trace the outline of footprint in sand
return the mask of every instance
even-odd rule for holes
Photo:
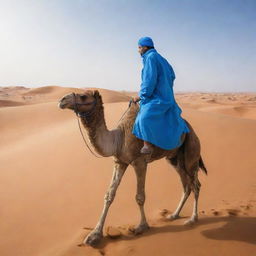
[[[119,238],[122,234],[119,229],[111,226],[109,226],[106,228],[106,232],[107,236],[113,239]]]
[[[237,209],[226,209],[227,214],[230,216],[235,216],[239,215],[239,214],[241,211]]]
[[[219,210],[211,209],[211,213],[215,216],[236,216],[240,214],[238,213],[242,212],[238,209],[232,208],[228,208],[230,209],[223,209]]]
[[[170,211],[166,209],[161,209],[163,210],[160,210],[159,214],[161,215],[159,216],[166,217],[169,213],[170,215]]]

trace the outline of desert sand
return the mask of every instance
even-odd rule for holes
[[[182,224],[192,212],[193,197],[190,197],[181,214],[182,218],[175,221],[166,221],[163,215],[165,211],[173,212],[181,196],[182,188],[178,176],[164,158],[149,165],[146,184],[146,201],[145,208],[151,229],[142,235],[134,236],[128,230],[139,223],[139,210],[135,201],[135,175],[132,167],[128,168],[119,188],[114,202],[111,207],[106,221],[104,239],[98,247],[78,246],[98,221],[102,209],[104,196],[112,175],[112,158],[95,158],[84,145],[78,129],[76,117],[71,111],[58,109],[57,103],[60,98],[69,92],[81,92],[85,89],[50,86],[31,88],[20,87],[0,87],[0,159],[1,163],[0,178],[1,183],[0,190],[0,256],[71,256],[94,255],[179,256],[217,256],[256,256],[256,124],[256,93],[176,93],[176,100],[183,111],[182,116],[190,122],[200,139],[203,159],[208,170],[208,177],[200,171],[199,178],[202,184],[199,203],[199,223],[191,227],[187,227]],[[103,97],[106,122],[109,129],[114,128],[122,114],[127,109],[129,98],[136,92],[120,92],[103,89],[98,89]],[[106,230],[122,234],[114,240],[106,234]]]

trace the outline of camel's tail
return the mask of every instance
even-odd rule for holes
[[[207,173],[208,173],[203,161],[202,157],[200,156],[199,162],[199,166],[203,172],[207,175]]]

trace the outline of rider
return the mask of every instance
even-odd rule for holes
[[[133,98],[134,103],[140,101],[140,108],[133,127],[132,133],[138,138],[144,141],[144,145],[141,149],[141,154],[151,154],[153,150],[152,144],[166,150],[170,150],[180,146],[181,142],[181,134],[190,132],[190,131],[185,121],[181,116],[181,110],[175,100],[173,90],[173,83],[175,76],[172,66],[168,62],[168,61],[159,54],[154,47],[154,43],[150,37],[141,37],[138,42],[138,51],[143,59],[143,67],[141,75],[142,81],[139,92],[139,96]]]

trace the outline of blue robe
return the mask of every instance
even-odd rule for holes
[[[142,82],[139,93],[140,101],[140,108],[135,121],[132,132],[137,138],[147,141],[163,149],[168,150],[173,149],[180,146],[181,143],[180,138],[183,133],[188,133],[190,131],[185,121],[181,116],[182,111],[175,100],[173,90],[173,83],[175,76],[173,69],[166,59],[164,58],[153,48],[148,50],[142,55],[143,61],[143,67],[141,75]]]

